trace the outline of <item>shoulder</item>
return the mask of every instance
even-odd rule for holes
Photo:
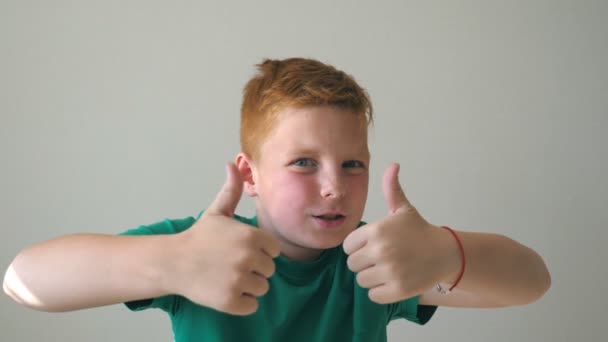
[[[179,218],[166,218],[162,220],[138,226],[138,227],[128,229],[118,234],[120,235],[146,235],[169,234],[175,234],[186,230],[192,226],[197,221],[198,221],[205,211],[203,208],[196,216],[190,216]],[[252,226],[257,227],[257,217],[252,217],[250,218],[235,214],[234,219]]]
[[[179,233],[191,227],[196,221],[195,217],[189,216],[188,217],[176,218],[166,218],[162,220],[150,223],[140,225],[136,227],[127,229],[117,235],[149,235],[172,234]]]

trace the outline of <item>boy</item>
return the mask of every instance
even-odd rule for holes
[[[130,230],[118,236],[83,234],[63,237],[26,248],[17,256],[5,274],[4,291],[18,302],[41,311],[66,311],[124,302],[132,310],[159,308],[169,313],[176,341],[386,341],[386,325],[398,316],[425,325],[438,306],[497,307],[529,303],[541,297],[550,285],[550,276],[541,258],[535,252],[503,236],[455,231],[428,223],[407,200],[398,181],[398,164],[389,165],[383,178],[383,189],[389,213],[385,219],[365,225],[361,220],[367,195],[370,157],[367,144],[367,129],[372,120],[372,107],[366,92],[347,74],[315,60],[296,58],[281,60],[266,60],[258,66],[259,72],[245,87],[241,115],[241,151],[227,167],[227,181],[212,204],[197,217],[164,221]],[[256,217],[246,219],[234,213],[243,191],[255,199]],[[436,287],[452,290],[448,295]]]

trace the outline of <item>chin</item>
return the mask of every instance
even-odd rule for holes
[[[347,228],[348,223],[332,232],[324,231],[320,230],[316,227],[308,227],[298,230],[295,229],[291,230],[284,230],[280,233],[283,237],[283,238],[300,247],[310,249],[323,250],[330,249],[341,245],[346,238],[355,228]]]
[[[341,245],[345,238],[346,237],[340,237],[342,238],[328,239],[321,239],[310,241],[302,241],[301,245],[307,248],[313,249],[317,249],[321,250],[330,249],[338,246]]]

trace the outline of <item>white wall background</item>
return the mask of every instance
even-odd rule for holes
[[[608,218],[607,199],[608,152],[608,1],[239,1],[32,1],[0,0],[0,212],[1,221],[0,267],[3,271],[24,246],[71,232],[115,233],[156,220],[194,215],[208,204],[224,181],[224,164],[238,152],[238,123],[241,89],[263,57],[305,56],[320,59],[351,73],[370,92],[377,114],[371,144],[374,163],[366,220],[379,219],[385,212],[380,186],[382,170],[391,160],[402,163],[401,179],[411,200],[431,222],[468,230],[497,232],[511,237],[537,250],[545,259],[553,277],[553,287],[540,301],[528,306],[496,310],[440,308],[432,322],[421,328],[400,320],[389,325],[389,341],[605,341],[608,335],[606,314]],[[120,305],[64,314],[39,313],[19,306],[0,294],[0,341],[170,341],[170,323],[161,311],[132,313]],[[245,200],[239,212],[251,215],[253,206]]]

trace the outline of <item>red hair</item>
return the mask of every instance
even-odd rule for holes
[[[303,58],[290,58],[282,60],[265,59],[262,63],[256,65],[259,72],[245,85],[243,92],[243,100],[241,108],[241,128],[240,135],[242,151],[255,159],[259,158],[259,148],[277,121],[278,113],[287,107],[332,106],[351,112],[361,119],[367,125],[372,124],[372,105],[369,96],[365,90],[357,84],[353,77],[334,67],[316,60]]]

